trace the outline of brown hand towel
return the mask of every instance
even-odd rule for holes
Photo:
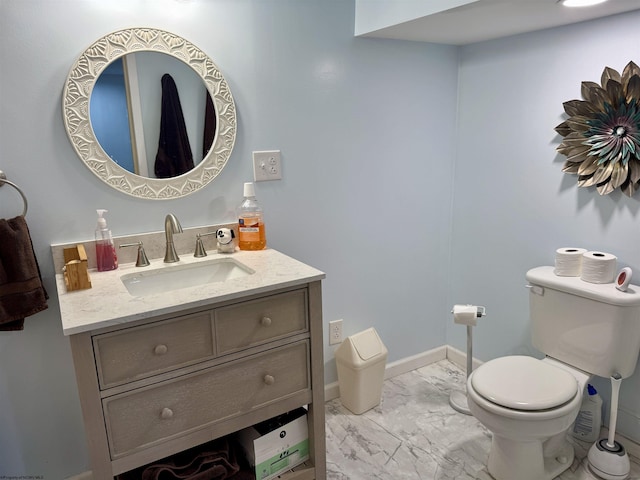
[[[24,216],[19,216],[12,219],[0,219],[0,331],[15,330],[24,330],[24,318],[39,312],[47,308],[48,295],[43,286],[40,272],[33,248],[28,228]]]

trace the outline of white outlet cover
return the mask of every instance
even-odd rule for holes
[[[273,150],[271,151],[253,151],[254,182],[264,181],[278,180],[282,179],[282,173],[281,154],[280,150]]]
[[[342,343],[343,338],[342,337],[342,324],[343,320],[339,319],[335,320],[329,322],[329,345],[333,345]]]

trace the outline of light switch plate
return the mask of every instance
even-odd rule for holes
[[[281,154],[280,150],[273,150],[271,151],[254,151],[253,154],[254,179],[256,182],[263,181],[278,180],[282,179],[281,160]]]

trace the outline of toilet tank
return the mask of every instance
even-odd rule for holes
[[[533,345],[546,355],[589,373],[604,377],[618,373],[624,378],[631,376],[635,370],[640,350],[640,287],[632,284],[625,293],[617,290],[614,283],[604,284],[593,284],[582,280],[578,277],[555,276],[554,267],[545,266],[530,269],[525,276],[529,283],[530,316]]]

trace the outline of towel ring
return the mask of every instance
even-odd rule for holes
[[[3,171],[1,169],[0,171],[0,187],[2,187],[5,183],[11,186],[16,189],[21,196],[23,200],[24,204],[24,209],[22,215],[22,216],[26,216],[26,215],[28,208],[28,202],[26,197],[24,193],[17,185],[10,181],[5,178],[7,178]]]

